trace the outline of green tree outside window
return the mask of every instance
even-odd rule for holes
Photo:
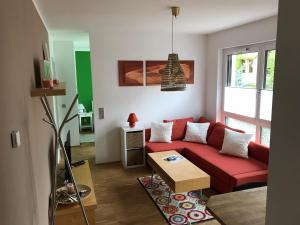
[[[274,79],[275,65],[276,50],[270,50],[272,51],[267,51],[266,58],[267,56],[266,72],[265,89],[269,90],[273,90]]]

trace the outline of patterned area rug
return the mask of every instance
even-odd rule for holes
[[[169,189],[168,185],[164,182],[160,176],[154,175],[153,179],[153,183],[151,185],[151,176],[142,177],[138,178],[140,182],[161,212],[164,216],[168,223],[172,225],[182,225],[187,224],[198,223],[202,221],[208,220],[213,218],[206,209],[207,198],[203,193],[202,199],[200,199],[200,191],[193,191],[189,192],[177,193],[176,194],[172,192],[170,200],[169,207],[167,206],[169,194]]]

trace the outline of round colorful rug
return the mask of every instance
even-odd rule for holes
[[[152,184],[150,183],[151,179],[150,180],[151,176],[137,178],[152,199],[155,204],[159,209],[170,225],[184,225],[190,223],[198,223],[202,221],[208,220],[213,218],[206,209],[207,197],[203,194],[200,200],[200,191],[194,191],[179,193],[171,193],[170,202],[168,207],[169,188],[168,185],[164,182],[160,176],[154,175]]]

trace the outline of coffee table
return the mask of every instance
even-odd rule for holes
[[[174,150],[168,151],[153,153],[148,153],[147,161],[149,165],[150,165],[152,169],[152,173],[151,182],[152,183],[154,172],[160,175],[160,176],[170,187],[168,203],[169,205],[171,194],[171,189],[175,193],[186,192],[196,190],[200,190],[200,196],[202,199],[202,189],[209,188],[210,186],[210,176],[192,163]],[[163,159],[167,157],[173,155],[182,157],[182,160],[175,162],[170,162]]]

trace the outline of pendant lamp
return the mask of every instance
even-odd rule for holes
[[[173,36],[174,36],[173,32],[174,22],[174,18],[176,18],[179,14],[180,8],[178,7],[171,7],[172,15],[172,53],[168,55],[168,61],[163,73],[161,76],[161,91],[184,91],[186,88],[186,81],[185,77],[184,72],[180,64],[179,58],[177,53],[174,53],[173,48],[174,40]]]

